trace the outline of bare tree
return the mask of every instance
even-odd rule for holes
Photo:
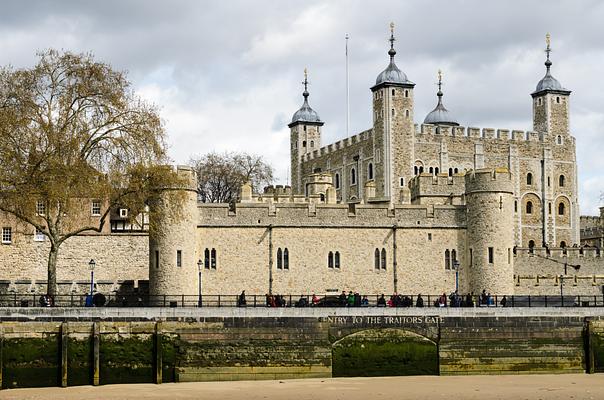
[[[180,184],[171,169],[160,166],[167,161],[164,140],[165,135],[163,125],[155,107],[144,102],[134,94],[124,73],[115,71],[107,64],[95,61],[92,55],[49,50],[38,54],[37,64],[29,69],[15,69],[8,67],[0,68],[0,166],[0,210],[47,237],[50,243],[47,294],[56,295],[57,259],[60,246],[71,237],[87,231],[102,232],[112,209],[117,206],[129,208],[131,217],[135,217],[143,208],[146,202],[155,198],[161,189]]]
[[[253,190],[258,190],[262,186],[271,184],[273,180],[273,168],[265,162],[262,156],[245,153],[217,153],[213,152],[190,160],[190,164],[197,172],[199,198],[204,202],[231,203],[237,200],[241,186],[247,182],[251,182]]]

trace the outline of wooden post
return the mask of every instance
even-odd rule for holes
[[[60,329],[60,335],[61,339],[60,343],[61,349],[61,387],[68,387],[68,322],[62,322]]]
[[[155,343],[154,347],[155,353],[155,384],[162,384],[162,341],[161,326],[161,322],[157,321],[155,325],[155,336],[154,334]]]
[[[97,387],[100,383],[100,322],[94,322],[93,325],[93,385]]]

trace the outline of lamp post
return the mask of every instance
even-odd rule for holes
[[[199,259],[197,263],[198,271],[198,307],[202,307],[202,271],[203,263],[201,259]]]
[[[91,259],[88,264],[91,272],[90,294],[91,297],[93,295],[94,283],[94,269],[96,264],[94,260],[95,259]]]
[[[574,268],[576,273],[579,269],[580,269],[581,265],[576,265],[565,263],[564,264],[564,275],[560,275],[560,290],[562,306],[564,304],[563,293],[563,284],[565,275],[567,275],[567,267],[570,266]]]
[[[459,281],[459,269],[460,263],[456,260],[453,261],[453,266],[455,270],[455,292],[458,293]]]

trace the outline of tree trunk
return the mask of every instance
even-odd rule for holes
[[[52,243],[48,259],[47,274],[48,272],[47,285],[47,294],[54,297],[56,295],[57,281],[56,271],[57,263],[58,252],[59,248]]]

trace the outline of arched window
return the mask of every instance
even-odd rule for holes
[[[330,251],[328,255],[328,268],[333,268],[334,266],[334,257],[333,252]]]
[[[283,261],[282,252],[281,248],[278,248],[277,255],[277,269],[282,269],[283,267]]]
[[[424,172],[424,167],[422,166],[419,167],[419,172],[420,174]]]
[[[408,119],[410,115],[410,114],[409,110],[407,110],[405,111],[405,115]]]
[[[340,254],[337,250],[335,253],[334,262],[334,267],[337,269],[341,268],[340,267]]]
[[[302,144],[303,147],[306,147],[307,142],[305,141],[303,141]]]
[[[528,173],[526,179],[527,185],[532,185],[532,182],[533,178],[532,173]]]
[[[374,266],[376,270],[379,270],[380,268],[380,252],[378,248],[376,248],[374,254]]]
[[[454,168],[454,174],[458,174],[459,172],[458,168]]]
[[[351,184],[354,185],[356,184],[356,170],[357,169],[353,168],[351,170]]]
[[[381,268],[384,270],[386,270],[386,250],[383,248],[381,251]]]
[[[404,187],[404,177],[400,177],[400,187]]]
[[[209,269],[210,267],[210,251],[207,247],[204,252],[204,265],[205,269]]]
[[[560,202],[558,206],[558,215],[564,215],[565,213],[565,204],[562,202]]]
[[[414,168],[414,175],[417,176],[418,174],[419,169],[416,165]]]
[[[453,169],[451,168],[449,168],[448,172],[448,176],[451,176],[449,177],[453,176]]]
[[[447,248],[447,250],[445,250],[445,268],[446,270],[450,270],[451,268],[450,252]]]
[[[395,116],[395,111],[393,107],[391,110],[391,116]]]
[[[393,98],[395,95],[395,89],[391,89],[393,90],[391,91]]]
[[[340,188],[340,177],[339,173],[336,173],[335,176],[335,188],[338,189]]]
[[[216,269],[217,267],[217,260],[216,251],[213,247],[211,250],[211,267],[212,269]]]
[[[514,203],[514,212],[517,212],[518,204],[517,200],[515,200]]]
[[[564,175],[560,175],[559,178],[559,185],[560,187],[564,187],[565,183],[565,177]]]
[[[404,95],[406,98],[409,97],[409,93],[408,90],[405,90],[404,93]]]
[[[435,175],[438,175],[439,173],[439,167],[435,167]]]
[[[451,258],[452,266],[454,267],[455,262],[457,261],[456,254],[456,250],[454,249],[452,250],[451,251]]]
[[[310,147],[314,147],[314,141],[311,140],[310,143]]]
[[[532,214],[533,209],[533,205],[531,201],[528,201],[526,204],[526,214]]]
[[[560,243],[560,247],[564,249],[565,247],[566,249],[566,243],[565,241],[561,241]]]
[[[374,164],[370,163],[368,165],[368,179],[370,180],[374,179],[373,169],[373,165]]]
[[[562,144],[562,137],[563,136],[559,135],[557,137],[557,144],[560,145]]]
[[[289,269],[289,253],[287,248],[285,248],[283,254],[283,268],[285,269]]]
[[[434,171],[433,167],[430,167],[429,169],[429,173],[432,174],[434,173]]]
[[[535,244],[534,240],[530,240],[528,243],[529,251],[530,253],[534,253],[533,252],[535,246]]]
[[[556,103],[559,104],[560,104],[560,98],[558,95],[556,98]]]

